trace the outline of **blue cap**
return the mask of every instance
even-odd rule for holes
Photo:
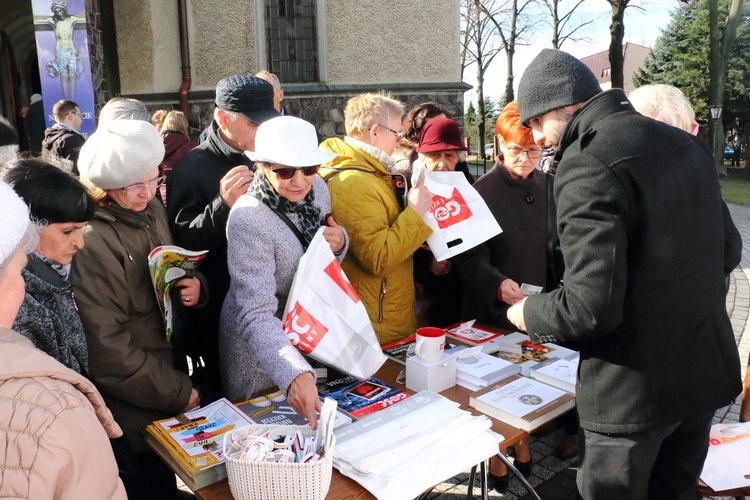
[[[247,75],[235,75],[223,79],[217,84],[215,105],[222,110],[241,113],[250,121],[258,125],[271,118],[279,116],[279,112],[274,107],[274,89],[272,85],[263,79]]]

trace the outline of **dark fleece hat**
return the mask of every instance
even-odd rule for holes
[[[540,116],[550,111],[574,104],[585,102],[602,91],[597,79],[588,67],[578,59],[563,51],[554,49],[543,49],[532,61],[522,75],[518,90],[518,105],[522,124],[527,127],[530,119]]]
[[[466,151],[466,148],[462,142],[461,132],[456,122],[448,118],[437,118],[431,120],[425,125],[420,134],[419,144],[415,151],[422,153],[441,151],[458,150]]]
[[[239,112],[252,122],[258,125],[271,118],[279,116],[279,112],[274,107],[274,89],[272,85],[263,79],[247,75],[235,75],[223,79],[217,84],[215,105],[219,108],[226,111]]]

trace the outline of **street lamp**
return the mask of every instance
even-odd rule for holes
[[[710,114],[712,119],[714,120],[718,120],[721,116],[722,110],[722,106],[717,104],[716,104],[709,106]]]

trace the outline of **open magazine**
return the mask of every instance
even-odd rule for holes
[[[161,312],[165,322],[166,339],[170,341],[174,330],[174,313],[171,302],[171,292],[176,282],[184,278],[194,277],[197,269],[209,250],[199,251],[192,251],[173,245],[163,245],[155,248],[150,252],[148,257],[150,273]]]

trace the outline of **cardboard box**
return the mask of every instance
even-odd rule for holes
[[[442,358],[439,362],[427,363],[422,361],[416,356],[409,357],[406,361],[406,387],[411,390],[416,391],[429,390],[435,392],[440,392],[456,385],[456,356],[444,353]]]

